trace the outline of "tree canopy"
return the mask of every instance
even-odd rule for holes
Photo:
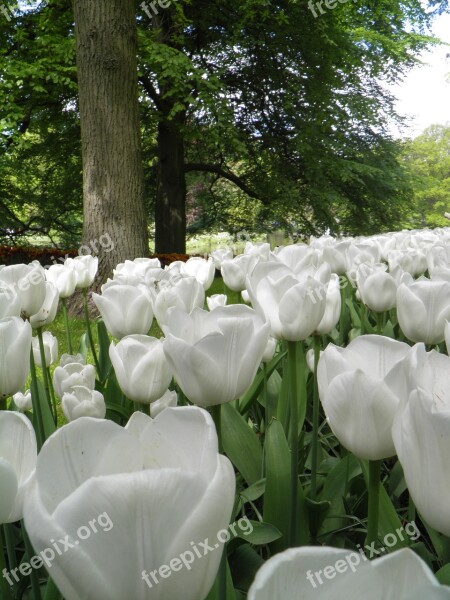
[[[239,230],[242,226],[267,231],[281,227],[300,234],[325,232],[370,234],[404,222],[414,195],[405,162],[399,158],[402,145],[388,136],[388,120],[394,117],[393,100],[385,84],[398,79],[415,63],[418,52],[432,42],[426,31],[434,12],[448,9],[445,2],[384,1],[363,5],[354,2],[340,3],[316,16],[304,1],[249,0],[228,4],[218,0],[174,1],[149,16],[141,3],[136,2],[136,25],[138,29],[138,80],[148,219],[150,226],[156,220],[156,238],[161,250],[182,251],[186,214],[187,230],[218,229]],[[11,12],[11,20],[0,19],[0,84],[2,151],[0,162],[0,239],[12,241],[39,234],[62,244],[80,240],[82,215],[81,153],[73,15],[70,0],[45,0]]]

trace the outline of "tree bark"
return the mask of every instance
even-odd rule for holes
[[[185,208],[186,192],[184,145],[183,137],[176,123],[165,121],[159,122],[158,131],[159,177],[155,210],[155,251],[159,253],[186,253],[186,212]]]
[[[99,281],[104,281],[118,262],[148,255],[148,238],[147,219],[144,203],[144,182],[139,120],[137,69],[137,37],[134,0],[72,0],[75,20],[79,98],[82,143],[84,215],[83,244],[91,247],[96,246],[99,259]]]

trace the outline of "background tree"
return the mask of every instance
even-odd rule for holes
[[[305,235],[329,230],[333,233],[371,233],[403,224],[411,202],[411,191],[404,164],[399,162],[400,145],[387,136],[386,121],[393,114],[392,101],[382,81],[398,79],[415,61],[415,54],[430,41],[424,35],[430,16],[417,0],[380,2],[371,7],[348,2],[315,18],[305,3],[253,0],[227,5],[218,0],[175,1],[149,18],[138,1],[135,5],[138,30],[138,70],[147,216],[155,215],[157,250],[184,250],[186,214],[196,205],[202,218],[188,219],[190,230],[232,227],[236,216],[264,231],[281,227]],[[4,153],[0,160],[0,173],[19,158],[22,145],[42,163],[42,172],[53,167],[50,159],[73,165],[73,173],[67,172],[67,189],[72,189],[71,202],[62,202],[56,179],[47,188],[46,202],[59,210],[41,210],[44,196],[24,183],[25,175],[19,172],[14,193],[0,197],[0,210],[13,221],[5,229],[9,238],[27,230],[33,234],[35,226],[52,237],[65,213],[74,238],[82,215],[69,212],[80,199],[80,147],[72,142],[79,115],[74,60],[75,54],[73,17],[69,0],[45,0],[29,12],[17,11],[10,22],[0,22],[0,63],[2,70],[0,97],[5,114],[2,123]],[[23,211],[18,203],[26,190],[32,193]],[[58,118],[58,146],[49,124]],[[44,158],[39,149],[38,137],[49,148]],[[428,8],[446,9],[445,3],[430,2]],[[22,223],[13,222],[18,215]]]
[[[435,227],[448,226],[449,222],[444,216],[444,212],[450,212],[450,125],[433,125],[429,127],[420,135],[405,144],[403,154],[403,160],[408,169],[413,182],[414,194],[414,203],[411,218],[412,225],[418,227]]]

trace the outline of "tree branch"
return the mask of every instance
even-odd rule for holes
[[[185,165],[185,172],[189,172],[196,171],[213,173],[232,182],[250,197],[265,202],[262,198],[238,176],[224,169],[219,165],[211,165],[203,163],[191,163]]]
[[[146,76],[142,76],[137,79],[141,84],[149,96],[153,101],[157,109],[161,111],[162,105],[161,107],[160,97],[149,78]]]

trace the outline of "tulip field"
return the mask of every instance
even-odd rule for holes
[[[0,267],[0,600],[354,600],[441,600],[450,596],[450,228],[394,232],[365,238],[312,238],[309,242],[270,249],[269,243],[248,243],[240,256],[225,248],[162,268],[158,259],[139,258],[121,263],[97,293],[92,291],[101,257],[82,255],[44,269],[38,262]],[[83,335],[74,335],[71,298],[77,290],[82,294],[84,310]],[[64,355],[52,328],[60,311],[64,329]],[[90,303],[97,306],[99,317],[91,317]]]

